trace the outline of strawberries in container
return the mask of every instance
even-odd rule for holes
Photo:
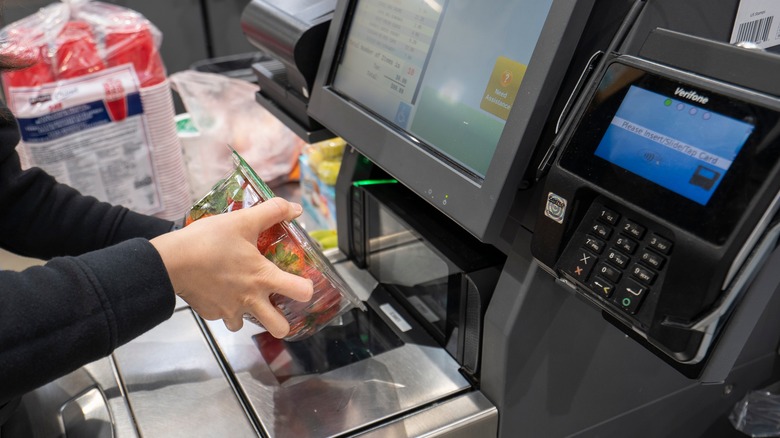
[[[278,294],[271,295],[271,301],[290,323],[291,329],[285,340],[290,341],[301,340],[314,334],[344,313],[355,307],[365,310],[365,306],[348,286],[338,275],[327,259],[297,222],[293,221],[274,225],[259,235],[257,242],[258,250],[267,258],[283,270],[312,280],[314,287],[313,298],[308,302],[300,302]],[[185,226],[197,220],[213,215],[250,207],[273,197],[273,193],[244,160],[234,150],[233,155],[236,167],[227,177],[218,182],[210,192],[191,207],[185,218]],[[247,319],[260,325],[253,317],[246,315]]]

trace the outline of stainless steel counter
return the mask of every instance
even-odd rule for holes
[[[410,318],[408,328],[398,323],[409,316],[384,298],[377,300],[377,282],[372,276],[345,260],[337,250],[326,254],[339,273],[363,301],[372,302],[371,316],[345,317],[341,323],[353,325],[352,337],[366,342],[365,346],[330,348],[340,342],[340,327],[331,327],[312,338],[312,345],[323,347],[323,353],[309,352],[307,344],[285,343],[270,337],[262,328],[248,322],[240,332],[230,333],[220,321],[207,322],[199,319],[182,299],[178,299],[173,317],[115,351],[113,355],[89,365],[26,396],[20,408],[20,427],[3,429],[3,438],[22,436],[114,437],[211,436],[249,437],[416,436],[496,436],[497,414],[496,408],[459,373],[459,365],[439,344],[410,340],[405,331],[420,329]],[[295,201],[297,183],[274,188],[278,195]],[[318,363],[300,366],[302,356],[318,356]],[[306,214],[298,220],[305,226]],[[366,346],[373,343],[373,354]]]
[[[188,307],[176,311],[169,320],[115,351],[114,356],[119,374],[124,384],[129,404],[132,408],[138,430],[142,436],[153,437],[180,436],[216,436],[249,437],[258,435],[244,412],[236,394],[206,341],[193,313]]]

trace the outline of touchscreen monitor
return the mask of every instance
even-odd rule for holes
[[[357,4],[340,63],[334,77],[333,88],[343,93],[395,126],[407,132],[481,178],[485,176],[545,21],[552,0],[506,2],[493,0],[474,2],[459,0],[436,1],[404,0],[400,1],[362,1]],[[487,28],[507,28],[511,25],[522,30],[522,38],[485,38]]]
[[[530,186],[527,174],[540,138],[546,129],[552,106],[569,96],[558,96],[594,4],[592,0],[579,1],[557,0],[480,1],[456,0],[341,0],[337,4],[308,108],[309,115],[353,147],[362,155],[483,242],[494,243],[512,235],[516,222],[506,220],[513,209],[518,190]]]

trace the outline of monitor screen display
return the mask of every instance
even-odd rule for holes
[[[529,176],[542,136],[551,134],[550,116],[554,107],[561,108],[570,94],[561,92],[563,83],[570,90],[588,58],[577,58],[577,66],[571,66],[577,46],[592,40],[581,38],[594,8],[594,1],[547,0],[485,1],[449,0],[342,0],[338,1],[307,110],[308,114],[370,161],[483,242],[490,243],[509,241],[521,222],[507,219],[513,214],[524,217],[526,205],[536,204],[517,193],[534,185]]]
[[[333,88],[390,124],[403,131],[463,171],[479,180],[485,177],[519,90],[553,0],[513,2],[490,0],[477,2],[462,0],[375,0],[357,2],[332,84]],[[495,32],[502,29],[521,29],[522,38],[511,32]]]
[[[595,155],[691,200],[702,205],[706,205],[724,177],[743,146],[754,130],[754,125],[698,106],[690,101],[667,96],[631,85],[595,151]],[[674,92],[676,97],[692,91],[679,86]],[[696,94],[687,96],[696,100]],[[708,98],[699,95],[699,100]]]

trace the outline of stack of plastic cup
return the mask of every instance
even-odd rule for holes
[[[105,37],[106,61],[109,67],[129,63],[133,65],[142,87],[149,87],[163,82],[166,78],[165,69],[160,55],[158,51],[151,31],[144,23],[137,23],[132,25],[114,26],[107,29]]]
[[[105,69],[106,65],[100,55],[98,49],[91,26],[87,23],[82,21],[69,21],[59,34],[56,40],[56,50],[54,68],[55,78],[60,79],[68,79],[85,75]]]

